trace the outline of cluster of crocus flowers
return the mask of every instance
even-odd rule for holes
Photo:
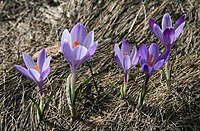
[[[171,51],[171,50],[174,45],[176,41],[180,35],[185,25],[185,15],[181,16],[176,22],[173,28],[172,23],[171,16],[167,13],[163,16],[162,21],[162,28],[160,28],[158,24],[152,19],[149,19],[149,24],[150,28],[154,34],[161,42],[164,45],[165,49]],[[171,66],[170,68],[170,63],[169,60],[166,64],[165,69],[166,75],[166,79],[168,80],[172,79],[170,77],[171,74],[170,72]]]
[[[35,63],[31,56],[29,54],[25,53],[23,53],[23,59],[26,66],[26,68],[25,68],[20,65],[15,65],[15,69],[17,70],[23,75],[32,80],[36,83],[39,88],[40,100],[40,111],[43,112],[44,102],[43,87],[43,83],[47,76],[49,75],[50,71],[50,64],[51,56],[48,56],[47,58],[46,54],[45,49],[42,49],[39,54],[38,58],[37,59],[37,63]]]
[[[141,57],[140,60],[140,65],[143,70],[145,74],[145,81],[144,85],[141,90],[138,102],[137,108],[140,108],[143,104],[144,98],[147,92],[147,84],[150,77],[153,73],[161,68],[166,61],[167,63],[169,56],[170,52],[168,51],[163,52],[165,53],[160,54],[159,52],[159,48],[156,43],[152,43],[148,50],[145,44],[141,44],[140,48],[139,49],[139,53]]]
[[[87,33],[85,28],[82,24],[78,23],[72,29],[70,33],[69,32],[67,29],[64,30],[62,34],[61,43],[61,49],[63,54],[65,58],[68,62],[70,66],[72,72],[73,73],[69,75],[67,81],[67,86],[66,88],[68,103],[71,113],[72,117],[72,119],[75,119],[77,115],[75,107],[75,91],[76,75],[76,71],[79,66],[86,61],[92,57],[92,56],[95,52],[98,45],[98,41],[94,42],[94,32],[92,31],[88,33]]]
[[[125,94],[127,86],[128,82],[128,78],[130,69],[138,63],[139,57],[139,53],[137,51],[136,47],[134,46],[131,53],[130,48],[130,46],[128,42],[126,41],[128,40],[123,40],[122,43],[121,49],[120,49],[118,44],[115,45],[114,50],[115,51],[114,58],[116,62],[121,69],[123,69],[124,75],[124,85],[122,85],[120,92],[122,98],[124,98],[126,93]]]
[[[124,76],[124,83],[121,88],[120,93],[122,98],[125,98],[126,94],[126,90],[128,83],[128,79],[130,70],[134,66],[139,62],[141,67],[145,74],[145,81],[139,96],[137,108],[139,109],[143,104],[144,98],[147,92],[147,85],[148,81],[152,74],[158,70],[166,63],[166,68],[165,68],[167,80],[170,80],[170,64],[168,60],[170,55],[171,50],[182,31],[185,25],[185,15],[181,16],[176,22],[174,27],[172,27],[172,22],[171,18],[169,14],[164,14],[162,21],[162,27],[161,29],[153,19],[149,19],[149,24],[152,31],[165,47],[166,51],[162,53],[159,52],[159,48],[157,44],[152,43],[148,49],[145,44],[141,44],[138,52],[135,46],[133,47],[132,52],[129,44],[126,39],[122,41],[121,50],[118,44],[115,45],[114,50],[115,51],[114,58],[115,61],[122,70],[123,68]],[[77,116],[75,101],[76,97],[75,91],[76,85],[76,73],[79,66],[83,63],[91,58],[97,49],[98,43],[96,40],[94,43],[94,32],[92,31],[88,33],[85,28],[82,24],[79,23],[74,26],[70,32],[66,29],[63,31],[61,41],[61,50],[64,57],[68,62],[72,73],[68,76],[66,85],[66,89],[68,104],[71,114],[73,120],[75,120]],[[40,51],[36,64],[34,61],[27,53],[23,53],[23,59],[27,69],[19,65],[15,65],[15,69],[19,71],[23,75],[27,77],[35,82],[39,88],[40,100],[40,105],[37,111],[43,112],[44,108],[43,82],[50,73],[50,63],[51,57],[46,55],[45,48]],[[40,118],[42,117],[40,112]]]

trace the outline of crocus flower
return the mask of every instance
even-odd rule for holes
[[[167,50],[171,50],[171,49],[175,43],[175,42],[181,33],[185,25],[185,15],[181,16],[176,22],[174,26],[175,27],[172,27],[172,23],[171,16],[167,13],[163,16],[162,21],[162,30],[159,26],[153,19],[149,19],[149,22],[150,28],[156,37],[159,39],[166,49]]]
[[[40,91],[40,96],[42,96],[43,92],[42,90],[43,82],[50,72],[50,66],[49,66],[51,58],[50,56],[46,57],[46,54],[45,49],[42,49],[39,54],[39,55],[37,59],[37,63],[34,62],[34,61],[29,54],[25,53],[23,53],[23,59],[26,66],[26,68],[25,68],[20,65],[15,65],[15,69],[17,70],[23,75],[34,81],[38,86]]]
[[[70,33],[69,32],[67,29],[64,30],[62,34],[61,43],[61,49],[64,56],[67,60],[68,61],[73,74],[75,74],[77,69],[81,64],[89,59],[94,54],[96,49],[98,45],[98,41],[94,42],[94,32],[92,31],[87,34],[86,30],[82,24],[78,23],[72,29]]]
[[[70,33],[69,32],[67,29],[64,30],[62,34],[61,43],[61,49],[64,56],[67,60],[70,66],[72,72],[73,73],[68,76],[67,81],[66,90],[67,94],[68,104],[71,114],[72,118],[72,120],[75,120],[77,116],[77,114],[75,104],[75,98],[76,76],[76,71],[79,66],[84,62],[91,58],[92,56],[95,52],[98,45],[98,41],[94,42],[94,32],[92,31],[87,34],[85,27],[82,24],[78,23],[72,29]]]
[[[166,51],[160,55],[159,52],[159,48],[156,43],[152,43],[148,50],[145,44],[142,44],[139,49],[140,56],[141,56],[140,60],[140,64],[146,76],[145,80],[144,85],[141,90],[138,102],[137,108],[140,108],[143,104],[144,98],[147,92],[147,87],[148,81],[151,75],[156,71],[162,67],[164,63],[168,61],[169,56],[170,52],[169,50]]]
[[[139,53],[138,53],[136,48],[134,45],[132,52],[130,51],[130,47],[128,42],[126,41],[128,40],[123,40],[122,43],[121,49],[120,49],[118,44],[115,45],[114,49],[115,53],[114,55],[114,59],[120,68],[123,69],[124,73],[124,88],[121,88],[121,94],[123,98],[125,93],[125,92],[127,84],[128,84],[128,75],[129,71],[132,67],[136,65],[139,59]]]
[[[160,55],[159,52],[159,47],[156,45],[158,44],[152,43],[149,48],[148,50],[145,44],[142,44],[139,49],[140,56],[141,56],[140,60],[140,64],[143,70],[146,75],[146,76],[150,77],[154,72],[161,68],[166,61],[168,61],[169,56],[170,52],[168,51],[166,51]]]

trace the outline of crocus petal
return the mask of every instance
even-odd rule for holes
[[[72,50],[73,58],[75,60],[79,60],[83,58],[85,55],[86,57],[87,51],[88,51],[86,47],[79,45],[77,46]]]
[[[164,62],[164,59],[157,62],[157,63],[153,65],[153,68],[155,71],[159,69],[163,66]]]
[[[49,65],[51,60],[51,56],[48,56],[45,60],[45,61],[42,68],[42,72],[43,72],[49,68]]]
[[[130,54],[130,48],[129,44],[127,40],[124,40],[123,39],[121,48],[123,55],[126,51],[127,52],[129,56]]]
[[[163,33],[159,26],[156,24],[154,24],[153,29],[153,31],[157,38],[162,42],[163,41],[162,34]]]
[[[163,16],[162,21],[162,28],[163,32],[166,28],[171,28],[172,27],[172,23],[171,16],[167,13]]]
[[[72,28],[71,33],[71,39],[73,44],[76,40],[77,41],[79,42],[79,45],[83,45],[83,43],[85,39],[87,33],[85,27],[80,23],[78,23]]]
[[[66,29],[65,29],[62,34],[61,43],[62,44],[64,42],[68,43],[72,48],[71,36],[68,30]]]
[[[136,54],[137,54],[137,50],[136,46],[134,46],[130,55],[131,61]]]
[[[31,56],[28,55],[30,54],[24,53],[23,54],[23,59],[25,64],[27,68],[34,68],[35,64]]]
[[[120,49],[118,44],[115,44],[114,49],[115,52],[114,59],[120,68],[123,68],[123,63],[122,59],[123,57]]]
[[[42,72],[41,76],[42,78],[40,79],[45,80],[48,75],[49,75],[50,71],[50,67],[47,68],[47,69]]]
[[[42,68],[45,60],[46,58],[46,53],[44,47],[40,52],[38,58],[37,57],[37,62],[40,74],[42,72]]]
[[[158,57],[159,53],[159,48],[157,44],[153,43],[152,43],[149,48],[149,54],[152,54],[153,55],[153,59],[151,60],[155,61]]]
[[[174,27],[175,31],[185,20],[185,15],[182,15],[176,22]]]
[[[131,64],[130,57],[129,55],[126,55],[123,60],[123,66],[125,70],[129,70],[131,68]]]
[[[131,53],[130,58],[133,66],[137,64],[138,61],[140,56],[138,52],[137,51],[136,46],[134,46]]]
[[[123,65],[118,55],[116,53],[114,56],[114,59],[118,66],[122,69],[123,69]]]
[[[82,58],[83,59],[79,61],[81,61],[81,64],[91,58],[93,54],[94,54],[96,50],[98,45],[98,41],[95,41],[97,42],[93,42],[95,43],[91,45],[93,46],[89,47],[89,48],[86,55]]]
[[[153,73],[153,68],[150,66],[146,64],[144,64],[143,63],[142,68],[145,74],[150,75]]]
[[[175,30],[172,28],[166,28],[163,33],[163,43],[166,49],[167,47],[167,50],[170,50],[171,48],[171,44],[173,44],[175,39]]]
[[[84,46],[88,49],[93,43],[94,39],[94,32],[92,31],[93,32],[89,32],[86,37],[84,41],[83,46]]]
[[[34,81],[34,80],[30,74],[28,70],[20,65],[16,65],[14,66],[16,70],[17,70],[23,75],[29,78]]]
[[[182,31],[185,25],[185,22],[184,22],[179,26],[178,27],[175,31],[175,35],[176,39],[178,38]]]
[[[73,74],[75,74],[76,71],[79,66],[86,61],[91,58],[92,55],[94,54],[97,47],[98,46],[98,42],[97,41],[95,42],[94,43],[87,51],[87,48],[83,46],[80,46],[80,45],[75,48],[72,53],[73,54],[73,58],[72,62],[69,62],[70,66],[71,69]],[[79,49],[76,49],[77,48]]]
[[[95,52],[97,48],[98,44],[98,41],[97,41],[93,43],[92,46],[89,47],[88,50],[90,56],[92,56]]]
[[[157,38],[161,41],[162,41],[162,31],[158,25],[153,19],[149,19],[149,25],[151,30],[154,34],[154,36],[155,34]]]
[[[148,64],[148,62],[144,59],[141,59],[139,60],[141,68],[143,65],[144,64]]]
[[[122,56],[122,54],[118,44],[115,44],[114,49],[116,55],[121,56]]]
[[[162,60],[163,58],[165,63],[166,62],[169,60],[170,55],[170,51],[168,50],[166,51],[159,56],[156,62]]]
[[[32,77],[37,83],[41,81],[40,78],[40,74],[37,70],[33,69],[32,70],[30,67],[29,72]]]
[[[148,22],[149,22],[149,25],[151,30],[155,35],[154,30],[154,24],[159,25],[155,22],[157,21],[154,21],[154,20],[150,18]]]
[[[66,59],[71,62],[73,58],[72,54],[72,50],[70,46],[70,45],[65,42],[64,41],[61,45],[61,50],[65,58]]]
[[[146,62],[149,58],[149,53],[147,48],[145,44],[141,44],[140,49],[139,47],[139,51],[141,58],[146,60]]]

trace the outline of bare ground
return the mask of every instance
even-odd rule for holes
[[[147,0],[143,2],[139,0],[94,0],[90,1],[78,0],[59,0],[55,1],[51,0],[19,0],[4,0],[0,2],[0,75],[0,108],[1,112],[0,119],[1,121],[0,130],[4,131],[19,130],[128,130],[192,130],[196,131],[200,130],[200,58],[200,1],[196,0]],[[139,91],[143,83],[144,76],[139,67],[131,70],[128,91],[128,98],[125,100],[121,100],[118,93],[111,85],[113,84],[120,87],[123,75],[113,60],[113,50],[114,44],[118,43],[124,38],[128,40],[131,46],[136,45],[138,48],[141,43],[147,43],[156,42],[164,50],[162,46],[155,37],[150,30],[147,22],[149,18],[155,18],[160,24],[163,14],[169,12],[175,22],[181,14],[186,14],[186,25],[173,50],[171,61],[174,61],[173,72],[173,79],[171,89],[167,89],[165,78],[160,70],[150,78],[149,85],[149,91],[144,106],[141,111],[135,110]],[[60,40],[62,31],[66,28],[70,29],[78,22],[84,23],[88,31],[94,30],[95,34],[95,40],[99,40],[99,45],[94,57],[80,67],[78,71],[78,85],[93,74],[97,74],[87,85],[83,86],[79,93],[77,101],[78,120],[71,124],[69,110],[67,104],[65,88],[65,82],[68,75],[70,73],[69,66],[60,52]],[[36,85],[13,69],[14,64],[23,64],[22,56],[22,52],[27,52],[36,57],[39,50],[44,47],[47,49],[49,55],[53,57],[51,64],[52,71],[45,83],[44,88],[45,95],[49,96],[52,92],[56,92],[48,109],[45,113],[45,120],[38,124],[36,117],[36,111],[29,97],[38,98],[38,94]]]

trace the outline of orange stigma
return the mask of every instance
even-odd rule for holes
[[[128,54],[128,52],[124,52],[124,56],[127,56]]]
[[[153,54],[150,54],[150,55],[149,59],[148,64],[152,67],[154,63],[153,58]]]
[[[39,72],[38,64],[37,63],[34,67],[34,69],[38,71]]]
[[[79,42],[76,40],[73,44],[73,48],[79,45]]]

